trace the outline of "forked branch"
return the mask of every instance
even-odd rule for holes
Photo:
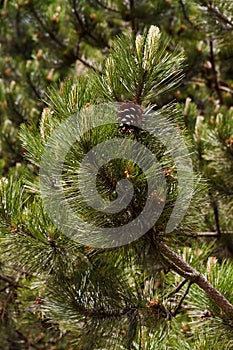
[[[180,258],[180,256],[169,248],[165,243],[159,242],[158,245],[161,255],[171,263],[171,269],[177,272],[178,269],[180,275],[186,279],[191,281],[199,286],[209,297],[229,318],[233,319],[233,305],[216,289],[212,285],[204,276]]]

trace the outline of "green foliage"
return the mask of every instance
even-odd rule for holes
[[[106,61],[102,76],[98,79],[96,88],[100,87],[104,98],[108,98],[111,101],[133,100],[140,104],[144,102],[144,104],[153,103],[155,98],[166,92],[176,85],[181,80],[181,65],[183,61],[183,55],[176,52],[170,54],[166,51],[167,43],[165,38],[160,38],[160,34],[157,27],[151,27],[147,33],[143,35],[138,35],[135,43],[130,36],[119,38],[115,43],[111,52]]]
[[[220,345],[222,348],[231,349],[233,344],[232,341],[232,336],[233,326],[232,321],[222,315],[222,313],[210,299],[199,289],[194,285],[190,292],[189,299],[190,297],[192,307],[190,309],[190,313],[193,318],[193,323],[197,330],[201,329],[200,333],[206,333],[209,335],[209,339],[213,339],[213,345],[217,335],[220,340]],[[208,278],[219,291],[232,303],[232,268],[233,270],[232,261],[223,261],[221,265],[220,265],[215,258],[212,257],[207,260],[206,274]]]
[[[201,272],[232,304],[232,258],[233,254],[232,231],[233,116],[232,111],[232,4],[221,0],[193,0],[113,1],[109,0],[87,1],[54,1],[1,1],[0,49],[1,53],[0,94],[0,174],[0,281],[1,349],[50,349],[118,349],[159,349],[231,349],[233,345],[232,321],[210,297],[194,283],[184,280],[175,268],[159,251],[159,242],[165,242],[181,255],[184,261]],[[147,176],[159,176],[159,168],[151,167],[146,175],[132,160],[114,159],[98,171],[96,187],[102,198],[108,203],[117,198],[116,184],[123,178],[130,180],[135,190],[132,203],[119,215],[107,215],[90,208],[80,196],[78,174],[84,155],[98,144],[114,137],[122,140],[121,154],[128,140],[140,142],[156,155],[166,180],[167,194],[163,212],[151,230],[131,244],[113,249],[98,249],[83,245],[70,239],[57,228],[44,208],[39,189],[41,159],[56,130],[71,116],[76,116],[77,125],[60,136],[60,149],[70,143],[69,136],[78,134],[77,126],[103,118],[97,111],[110,102],[118,109],[119,103],[130,101],[143,107],[146,116],[153,115],[152,131],[159,123],[162,135],[167,133],[167,123],[182,136],[188,151],[182,156],[191,158],[195,171],[192,201],[180,225],[172,233],[165,233],[165,228],[179,195],[179,173],[172,155],[178,148],[177,138],[171,138],[165,144],[148,132],[137,130],[123,134],[116,123],[100,126],[82,135],[81,139],[73,144],[65,158],[61,180],[65,201],[89,223],[95,223],[100,227],[111,227],[123,225],[138,215],[144,206],[147,190]],[[47,199],[52,196],[54,187],[61,190],[52,177],[47,184]],[[178,210],[185,206],[189,194],[184,192]],[[189,183],[188,172],[183,171],[182,178]],[[51,154],[51,164],[60,153]],[[83,231],[85,236],[88,232],[87,226]]]

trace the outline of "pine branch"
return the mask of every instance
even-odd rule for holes
[[[72,3],[73,11],[76,18],[82,30],[85,32],[85,28],[82,20],[78,12],[76,4],[76,0],[73,0]]]
[[[226,16],[222,13],[221,13],[217,7],[215,7],[212,3],[208,3],[204,5],[208,8],[209,12],[210,12],[216,15],[220,20],[229,25],[232,27],[233,27],[233,23],[229,20],[227,16]]]
[[[85,34],[90,38],[96,42],[100,42],[98,43],[102,44],[102,40],[98,40],[100,39],[94,35],[93,36],[93,32],[89,30],[88,25],[88,23],[83,23],[82,19],[77,8],[77,4],[76,0],[72,0],[72,4],[71,4],[75,17],[83,32]],[[108,43],[104,43],[107,48],[109,49],[110,47]]]
[[[221,232],[220,225],[219,216],[219,212],[218,205],[216,201],[215,200],[212,204],[214,212],[214,215],[216,227],[217,232],[219,239],[221,236]]]
[[[76,0],[73,0],[72,3],[73,11],[78,23],[80,26],[83,32],[84,33],[88,36],[95,41],[98,41],[96,37],[88,30],[82,20],[81,16],[80,16],[78,11],[77,6]]]
[[[18,39],[19,41],[22,34],[21,33],[20,18],[21,20],[20,12],[20,8],[18,8],[16,12],[15,24],[17,37],[18,37]]]
[[[195,30],[199,30],[198,26],[197,26],[192,22],[187,13],[185,5],[183,1],[181,0],[179,1],[182,9],[183,15],[186,20]]]
[[[29,86],[33,92],[36,98],[40,100],[44,97],[43,94],[41,94],[34,84],[31,78],[31,77],[30,73],[26,73],[27,81]]]
[[[219,89],[222,91],[231,93],[232,95],[233,93],[233,89],[232,89],[227,86],[225,86],[219,85]],[[206,80],[204,79],[192,78],[188,80],[187,81],[187,82],[191,82],[204,83],[206,84]],[[217,61],[215,58],[215,62]],[[226,83],[224,82],[223,82],[224,84]]]
[[[222,92],[223,91],[233,94],[233,90],[230,88],[226,86],[221,86],[220,84],[219,88]]]
[[[197,236],[202,237],[218,237],[219,233],[215,231],[212,231],[208,232],[199,232],[198,231]],[[221,234],[229,234],[229,235],[233,234],[233,231],[221,231]]]
[[[63,50],[65,46],[64,45],[51,30],[47,27],[42,19],[31,2],[29,2],[30,9],[31,11],[38,23],[44,31],[44,32],[48,34],[51,39],[52,40],[60,47],[61,47]]]
[[[28,345],[30,347],[28,348],[40,349],[40,347],[33,343],[32,344],[32,340],[27,338],[22,332],[23,331],[17,330],[15,330],[15,331],[22,341]]]
[[[14,120],[18,125],[24,121],[24,116],[18,109],[14,99],[11,93],[9,93],[7,97],[7,99],[8,103],[12,110],[15,114],[16,118],[14,118]]]
[[[165,297],[168,298],[169,298],[180,291],[184,285],[189,281],[185,279],[183,281],[179,283],[180,284]]]
[[[219,291],[215,289],[207,279],[201,274],[180,258],[178,254],[171,250],[165,243],[159,242],[158,245],[161,254],[170,261],[177,267],[180,272],[180,275],[185,278],[198,285],[201,289],[205,291],[205,292],[214,303],[231,319],[233,318],[233,306]]]
[[[6,282],[10,285],[15,288],[18,286],[18,282],[11,277],[9,277],[0,273],[0,279],[5,282]]]
[[[96,3],[101,7],[104,9],[105,9],[112,12],[119,13],[121,12],[116,9],[108,6],[102,3],[100,0],[96,0]]]
[[[130,9],[131,23],[131,27],[133,35],[136,35],[136,23],[134,13],[134,6],[135,8],[134,0],[130,0]]]
[[[98,70],[98,69],[89,63],[89,62],[78,56],[77,59],[87,67],[95,71],[96,72],[102,73]]]
[[[212,40],[210,40],[210,60],[214,77],[215,90],[216,90],[219,100],[221,105],[225,104],[224,103],[223,97],[221,91],[219,87],[219,83],[218,74],[216,67],[215,60],[214,48],[214,44]]]
[[[178,312],[181,307],[184,300],[188,294],[190,288],[192,284],[192,282],[190,281],[185,291],[178,304],[174,311],[172,312],[172,316],[174,317],[176,316]]]

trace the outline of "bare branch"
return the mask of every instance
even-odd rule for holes
[[[212,40],[210,40],[210,61],[212,66],[212,70],[214,75],[214,79],[215,89],[219,99],[221,105],[225,104],[224,103],[224,102],[221,91],[219,87],[218,73],[216,67],[215,61],[214,44]]]
[[[183,281],[179,283],[180,284],[165,297],[168,298],[169,298],[173,295],[179,292],[182,287],[189,281],[185,279]]]
[[[198,231],[197,236],[202,237],[216,237],[217,239],[218,235],[218,232],[214,231],[210,232],[199,232]],[[233,231],[221,231],[222,234],[233,234]]]
[[[193,282],[199,286],[210,298],[229,318],[233,318],[233,306],[219,291],[215,289],[207,279],[201,274],[180,258],[178,254],[171,250],[165,243],[159,242],[158,245],[161,254],[175,265],[175,270],[176,266],[180,272],[179,274],[183,277]]]
[[[130,0],[130,9],[131,23],[131,27],[133,35],[136,35],[137,28],[136,30],[136,24],[134,12],[134,8],[135,4],[134,5],[134,0]]]
[[[174,310],[172,314],[174,318],[176,316],[178,312],[181,307],[184,300],[188,294],[190,288],[192,284],[192,283],[193,282],[189,281],[188,285],[185,291],[178,304],[175,310]]]

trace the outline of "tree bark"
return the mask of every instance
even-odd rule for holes
[[[158,245],[161,254],[172,263],[171,267],[174,271],[179,273],[184,278],[191,281],[199,286],[209,297],[229,318],[233,319],[233,305],[215,288],[212,285],[203,275],[193,268],[180,258],[178,254],[171,250],[165,243],[159,242]]]

